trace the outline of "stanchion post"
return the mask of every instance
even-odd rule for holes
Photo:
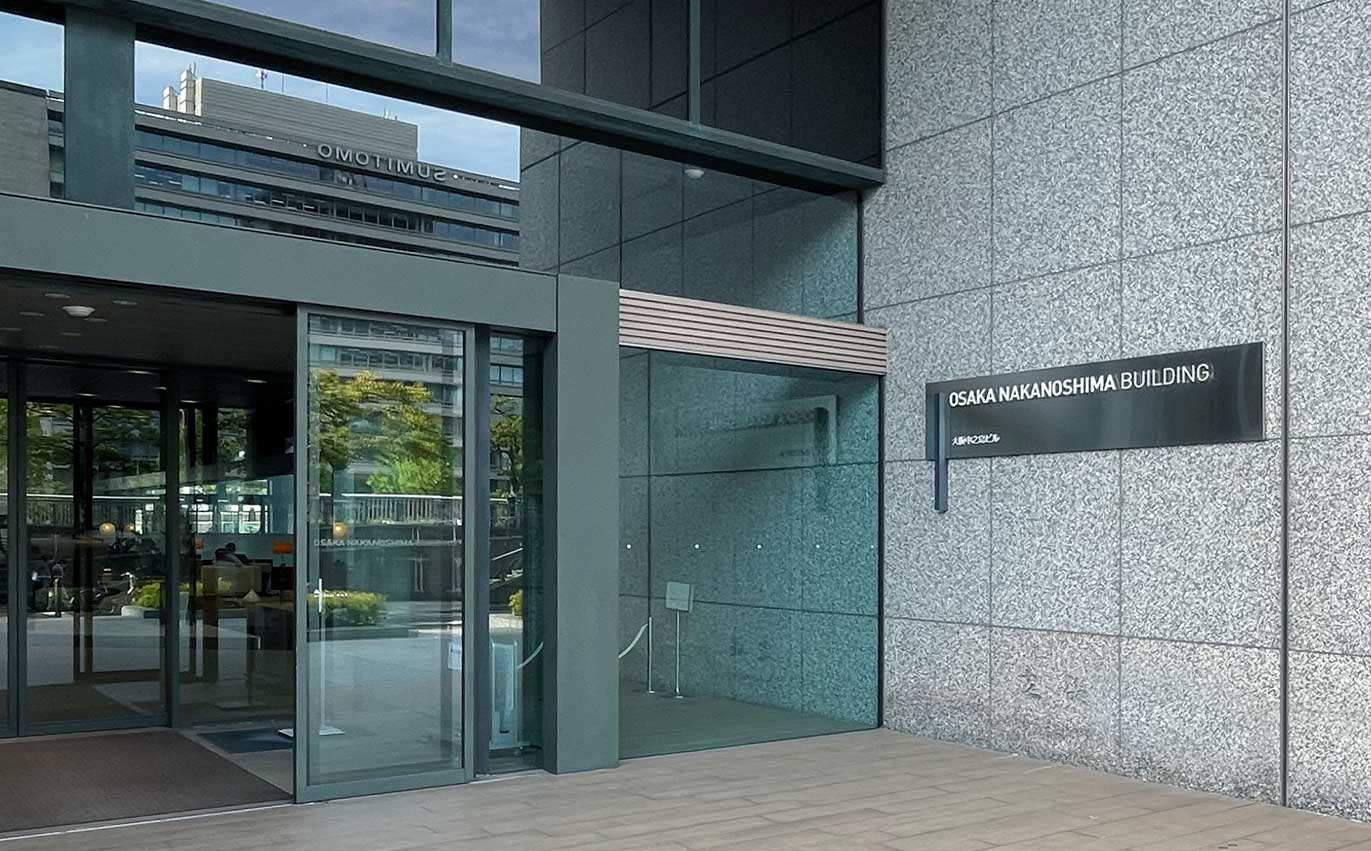
[[[653,638],[653,617],[649,611],[647,626],[647,682],[646,693],[651,694],[655,693],[653,686],[653,655],[654,651]],[[649,606],[652,604],[649,599]]]

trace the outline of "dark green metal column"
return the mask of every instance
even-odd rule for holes
[[[75,8],[67,9],[65,32],[64,131],[65,160],[64,173],[66,199],[132,210],[134,203],[133,150],[134,132],[134,23]]]
[[[166,576],[163,586],[163,612],[165,619],[164,685],[169,727],[181,727],[185,721],[180,698],[181,673],[180,664],[182,633],[187,617],[180,604],[179,586],[184,579],[194,572],[188,554],[187,530],[181,508],[180,488],[185,471],[181,469],[180,410],[179,373],[173,369],[162,373],[163,387],[161,404],[162,454],[165,487],[164,492]],[[194,598],[194,594],[187,594],[188,606]]]
[[[7,734],[18,734],[21,730],[26,664],[26,647],[28,620],[27,602],[31,596],[28,555],[26,495],[26,371],[22,360],[13,359],[6,362],[8,403],[7,416],[8,443],[7,450],[7,534],[9,549],[8,587],[7,708]]]
[[[557,333],[545,353],[546,540],[548,551],[546,625],[548,638],[544,725],[545,768],[555,774],[609,767],[618,763],[618,455],[619,451],[618,288],[616,283],[559,275]]]
[[[476,597],[465,607],[473,622],[475,656],[473,663],[475,698],[475,773],[489,774],[492,724],[491,688],[492,684],[490,629],[491,522],[490,455],[491,394],[490,379],[490,326],[478,326],[474,333],[475,379],[466,411],[474,418],[476,443],[467,450],[474,453],[472,468],[474,474],[464,491],[474,501],[474,526],[468,533],[474,537],[474,556],[469,569],[476,572]]]

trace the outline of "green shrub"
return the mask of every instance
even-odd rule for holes
[[[164,581],[160,580],[150,580],[138,585],[131,594],[130,601],[132,605],[150,609],[156,609],[161,607],[161,598]],[[189,591],[189,583],[181,583],[180,588],[184,593]]]
[[[324,604],[325,624],[333,627],[350,626],[373,626],[383,622],[385,615],[385,596],[376,593],[355,591],[326,591],[324,595]]]
[[[521,589],[511,594],[508,603],[510,613],[517,617],[522,617],[523,611],[523,590]]]

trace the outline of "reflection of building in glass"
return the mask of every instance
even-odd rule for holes
[[[511,265],[518,264],[519,222],[517,186],[419,159],[417,125],[280,94],[199,78],[189,69],[182,74],[179,88],[166,87],[161,108],[138,105],[135,116],[136,206],[140,211],[190,220]],[[22,118],[0,129],[0,149],[28,164],[0,178],[0,190],[40,192],[41,186],[9,186],[9,180],[47,174],[50,195],[63,197],[63,95],[0,82],[0,103],[7,104],[6,114]]]

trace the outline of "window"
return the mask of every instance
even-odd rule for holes
[[[406,231],[418,231],[444,239],[475,245],[517,250],[517,235],[443,220],[415,213],[383,210],[373,206],[324,198],[311,198],[286,190],[182,173],[156,166],[139,164],[135,169],[135,182],[142,186],[212,196],[241,203],[282,208],[297,212],[343,219],[365,225],[383,226]]]

